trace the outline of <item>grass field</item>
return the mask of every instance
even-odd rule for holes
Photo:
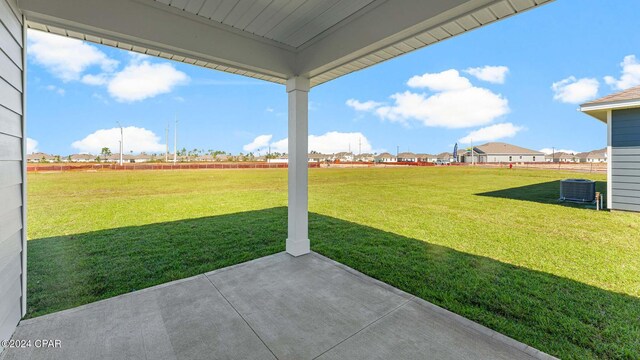
[[[313,250],[544,351],[563,358],[640,358],[640,214],[597,211],[557,203],[559,180],[577,174],[549,171],[439,167],[387,169],[314,169],[310,171],[310,236]],[[286,234],[286,170],[209,170],[164,172],[160,171],[29,174],[29,314],[33,317],[219,268],[284,250]],[[605,175],[578,175],[598,180],[599,190],[604,191]]]

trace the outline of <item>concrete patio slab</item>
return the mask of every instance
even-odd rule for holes
[[[535,359],[551,357],[541,352],[380,282],[315,253],[296,258],[283,252],[242,264],[48,315],[21,322],[13,339],[57,339],[62,341],[62,348],[45,349],[32,347],[24,349],[8,349],[0,356],[2,360],[27,359],[387,359],[418,359],[427,358],[450,359]]]

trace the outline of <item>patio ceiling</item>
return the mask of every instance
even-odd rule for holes
[[[21,0],[18,5],[27,18],[27,25],[31,28],[223,71],[283,84],[294,75],[310,78],[312,87],[342,76],[538,6],[551,0],[247,0],[82,0]]]

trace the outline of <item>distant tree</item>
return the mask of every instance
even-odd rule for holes
[[[70,163],[72,160],[72,159],[71,155],[69,155],[68,154],[67,159]]]
[[[96,162],[99,163],[101,162],[101,160],[100,156],[97,156],[95,159]]]
[[[107,159],[110,155],[111,157],[112,153],[111,150],[107,147],[103,147],[101,150],[101,153],[100,153],[104,159]]]
[[[53,160],[57,163],[61,163],[62,162],[61,157],[60,155],[56,155],[55,158],[55,160]]]

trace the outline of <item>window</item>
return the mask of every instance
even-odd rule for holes
[[[536,160],[536,158],[534,155],[533,157],[533,162],[537,161]]]
[[[522,159],[522,156],[520,156],[520,159]]]
[[[512,161],[512,156],[509,156],[509,161]]]

